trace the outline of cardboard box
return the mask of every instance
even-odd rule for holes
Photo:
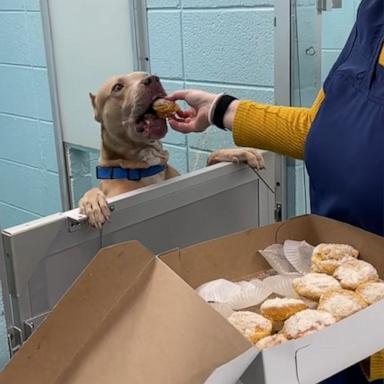
[[[201,284],[217,278],[237,280],[254,272],[269,267],[257,251],[271,244],[289,239],[307,241],[312,244],[323,242],[341,242],[353,245],[361,251],[361,258],[375,265],[382,277],[384,273],[384,239],[342,223],[314,216],[303,216],[285,222],[250,230],[182,249],[170,251],[156,257],[137,242],[129,242],[102,249],[44,322],[18,352],[0,375],[0,384],[79,384],[101,383],[158,384],[234,384],[244,373],[242,383],[316,383],[379,350],[384,347],[384,302],[378,303],[320,332],[262,352],[258,351],[223,318],[198,296],[193,289]]]

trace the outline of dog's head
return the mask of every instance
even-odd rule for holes
[[[115,137],[119,141],[127,139],[134,142],[144,143],[149,141],[161,139],[167,132],[167,127],[166,120],[157,117],[152,107],[153,102],[157,99],[166,95],[166,93],[158,77],[142,72],[134,72],[126,75],[115,76],[107,81],[101,88],[96,95],[90,95],[96,121],[100,122],[111,137]]]

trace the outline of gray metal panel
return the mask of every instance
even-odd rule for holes
[[[2,235],[6,253],[10,256],[7,265],[7,286],[10,292],[12,307],[12,316],[7,316],[8,326],[16,326],[23,329],[25,339],[31,331],[25,323],[32,319],[38,319],[28,323],[40,323],[43,314],[50,310],[96,253],[100,247],[130,239],[137,239],[156,253],[176,247],[181,247],[212,238],[259,225],[261,220],[266,225],[271,215],[274,199],[272,192],[267,188],[258,190],[262,183],[254,172],[246,166],[237,166],[230,164],[220,164],[125,194],[108,201],[114,209],[111,223],[105,225],[102,231],[90,228],[77,210],[57,214],[16,227],[5,230]],[[260,202],[269,206],[260,216]],[[263,171],[263,179],[270,181],[271,175]]]

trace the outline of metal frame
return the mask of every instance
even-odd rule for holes
[[[276,0],[274,5],[275,15],[274,48],[274,87],[275,103],[279,105],[291,105],[291,0]],[[288,159],[284,156],[276,155],[276,165],[275,169],[276,179],[276,214],[276,219],[285,219],[288,215],[288,180],[287,163]]]
[[[50,94],[55,137],[60,185],[61,197],[63,210],[67,210],[71,208],[70,197],[70,188],[68,166],[66,159],[63,138],[63,131],[61,121],[61,116],[58,98],[55,60],[53,46],[51,25],[50,21],[49,0],[40,0],[40,4],[41,14],[46,56],[47,60],[47,67],[50,91]]]
[[[148,27],[146,11],[146,0],[133,0],[129,3],[131,11],[130,13],[132,30],[132,45],[134,48],[135,54],[134,56],[135,70],[150,72],[149,49],[149,44]]]

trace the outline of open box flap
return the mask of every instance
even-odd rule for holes
[[[239,356],[225,364],[215,370],[205,382],[204,384],[236,384],[240,378],[246,370],[255,359],[259,352],[256,348],[252,347],[251,348]]]
[[[198,297],[193,290],[162,262],[137,242],[133,241],[102,249],[46,320],[8,365],[0,377],[0,383],[13,384],[24,382],[32,384],[45,384],[124,383],[139,384],[153,382],[155,377],[157,383],[202,383],[209,377],[213,370],[249,350],[251,344],[223,318]]]

